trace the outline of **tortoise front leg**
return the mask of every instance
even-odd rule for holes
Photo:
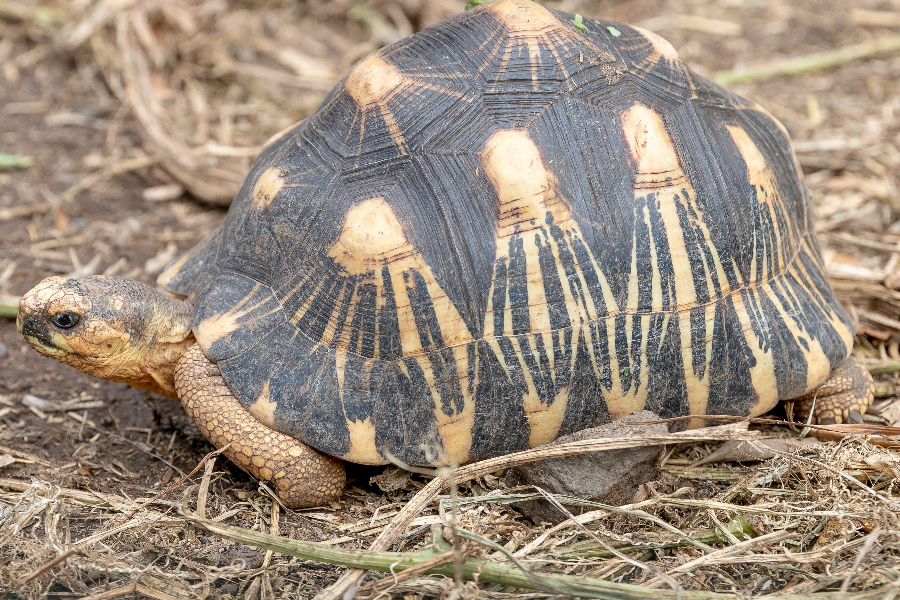
[[[795,419],[806,422],[815,399],[812,423],[823,424],[862,423],[862,415],[874,401],[874,381],[868,370],[855,358],[849,357],[836,367],[829,378],[815,392],[794,400]]]
[[[199,427],[207,439],[218,449],[230,444],[223,454],[243,470],[255,477],[272,485],[282,502],[289,508],[300,508],[320,505],[339,498],[345,484],[344,464],[336,458],[323,454],[293,438],[268,428],[254,418],[232,393],[216,365],[209,361],[198,345],[194,345],[180,360],[175,371],[176,390],[189,416]]]

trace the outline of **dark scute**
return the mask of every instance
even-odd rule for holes
[[[374,410],[374,420],[376,427],[375,443],[379,451],[386,458],[393,456],[408,464],[417,465],[434,464],[441,461],[443,449],[434,412],[434,403],[422,369],[415,357],[407,357],[399,361],[385,366],[385,372]]]
[[[686,415],[690,412],[687,397],[686,381],[682,351],[682,345],[679,324],[679,313],[656,313],[649,317],[650,322],[647,343],[648,397],[645,408],[665,418]],[[676,422],[673,427],[678,428],[685,427],[687,422]]]
[[[489,345],[483,341],[477,343],[478,365],[478,384],[475,397],[475,410],[470,460],[479,460],[527,449],[530,432],[530,427],[524,410],[521,371],[513,371],[512,378],[508,375]]]
[[[614,112],[579,101],[586,90],[575,90],[572,96],[562,96],[529,127],[529,132],[541,150],[543,162],[550,166],[559,183],[558,194],[566,199],[572,216],[584,237],[577,242],[588,248],[607,279],[617,301],[621,305],[627,297],[628,277],[631,266],[631,250],[634,227],[633,192],[631,186],[634,176],[633,170],[622,149],[627,148],[619,115]],[[592,269],[585,251],[576,259],[581,269]],[[604,80],[601,85],[610,87]]]
[[[287,318],[281,309],[280,304],[270,288],[247,276],[231,272],[225,272],[220,274],[210,285],[195,305],[192,326],[195,330],[205,321],[233,311],[242,314],[237,319],[239,327],[232,332],[217,340],[206,350],[207,357],[215,363],[239,355],[256,344]]]
[[[751,407],[758,403],[758,396],[752,384],[750,369],[757,364],[746,339],[732,301],[727,298],[718,303],[715,314],[711,356],[708,372],[710,380],[709,397],[706,414],[746,415]],[[779,376],[778,367],[779,356],[775,354],[776,376]],[[802,376],[805,380],[805,362],[797,366],[802,368]],[[787,331],[774,324],[773,331]],[[742,292],[740,296],[744,297],[748,292]]]
[[[376,397],[384,375],[385,363],[381,361],[371,361],[368,369],[366,360],[356,354],[348,353],[345,360],[345,365],[343,387],[341,397],[344,413],[349,421],[363,421],[373,417]]]
[[[435,278],[452,302],[474,337],[481,337],[491,283],[491,271],[496,252],[494,241],[497,225],[496,214],[496,199],[476,156],[465,154],[435,154],[420,156],[413,167],[399,181],[389,200],[396,211],[408,218],[407,232],[412,243],[427,261]]]
[[[193,301],[199,291],[205,288],[206,284],[215,277],[216,271],[215,266],[219,258],[219,254],[222,238],[222,231],[220,227],[205,240],[195,246],[187,252],[187,258],[181,268],[171,278],[165,286],[166,290],[174,294],[187,297],[188,301]],[[184,258],[178,257],[172,264]],[[171,268],[171,264],[165,268]]]
[[[384,290],[385,302],[384,309],[379,312],[377,317],[379,337],[379,356],[381,360],[388,361],[396,360],[402,356],[399,326],[397,318],[395,297],[393,289],[393,282],[388,267],[382,267],[383,282],[385,286]]]
[[[287,322],[262,339],[251,352],[219,363],[219,367],[233,392],[245,406],[250,406],[263,392],[265,384],[269,385],[269,402],[277,402],[275,413],[275,429],[298,439],[330,455],[339,456],[346,453],[350,448],[349,432],[343,410],[337,381],[334,352],[325,346],[312,343]]]
[[[572,372],[572,376],[564,418],[558,434],[560,436],[575,432],[609,422],[610,417],[604,395],[604,382],[598,378],[591,361],[586,339],[583,330],[579,334],[577,350]]]

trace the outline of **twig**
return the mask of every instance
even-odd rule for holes
[[[713,79],[718,83],[724,85],[761,81],[779,76],[811,72],[822,70],[856,60],[864,59],[900,50],[900,35],[895,35],[875,39],[836,49],[783,60],[764,66],[753,68],[739,68],[728,71],[722,71],[715,74]]]
[[[854,574],[855,574],[862,560],[871,549],[881,532],[880,528],[876,528],[867,536],[863,545],[860,549],[854,562],[850,570],[845,578],[839,591],[838,600],[843,600],[851,582]]]
[[[58,564],[64,561],[75,554],[85,554],[86,550],[79,545],[70,548],[61,553],[49,561],[25,576],[19,579],[19,585],[24,585],[33,579],[41,575]]]
[[[136,582],[110,590],[81,598],[78,600],[106,600],[110,598],[114,598],[135,592],[138,585]]]
[[[404,570],[399,573],[392,573],[392,575],[367,584],[361,587],[357,591],[357,596],[368,597],[376,593],[384,592],[400,582],[410,578],[424,573],[443,564],[453,561],[455,557],[455,550],[448,551],[423,561],[417,565]]]
[[[208,491],[211,475],[214,468],[217,456],[214,456],[206,463],[204,473],[198,492],[196,511],[201,517],[206,518],[206,503],[208,495]]]

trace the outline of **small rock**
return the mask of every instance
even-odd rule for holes
[[[604,451],[570,457],[546,460],[514,468],[506,484],[516,485],[531,484],[552,493],[563,494],[611,505],[623,505],[631,502],[638,487],[642,484],[658,477],[660,457],[665,446],[650,446],[621,450]],[[606,425],[574,433],[560,438],[547,446],[553,446],[569,442],[587,439],[621,437],[637,437],[666,434],[669,430],[665,424],[635,425],[630,423],[659,420],[659,416],[649,411],[642,411]],[[536,523],[544,522],[559,523],[567,517],[545,500],[533,500],[513,505]],[[566,508],[576,515],[592,509],[571,505]]]
[[[410,482],[412,473],[396,467],[388,467],[383,472],[378,475],[371,477],[369,481],[370,484],[376,484],[383,492],[388,493],[405,488]]]
[[[8,356],[8,350],[6,346],[2,343],[0,343],[0,359],[2,359]]]

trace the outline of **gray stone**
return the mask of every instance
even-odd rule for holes
[[[508,485],[535,485],[551,493],[569,495],[588,500],[616,506],[630,503],[640,485],[659,477],[660,458],[665,446],[649,446],[639,448],[605,451],[563,458],[548,459],[514,468],[507,480]],[[553,446],[569,442],[587,439],[621,437],[637,437],[669,433],[666,424],[636,425],[631,423],[659,420],[657,415],[649,411],[642,411],[606,425],[574,433],[560,438],[547,446]],[[535,500],[515,504],[528,518],[537,523],[543,522],[558,523],[567,517],[545,500]],[[591,509],[570,505],[565,507],[576,515]]]

